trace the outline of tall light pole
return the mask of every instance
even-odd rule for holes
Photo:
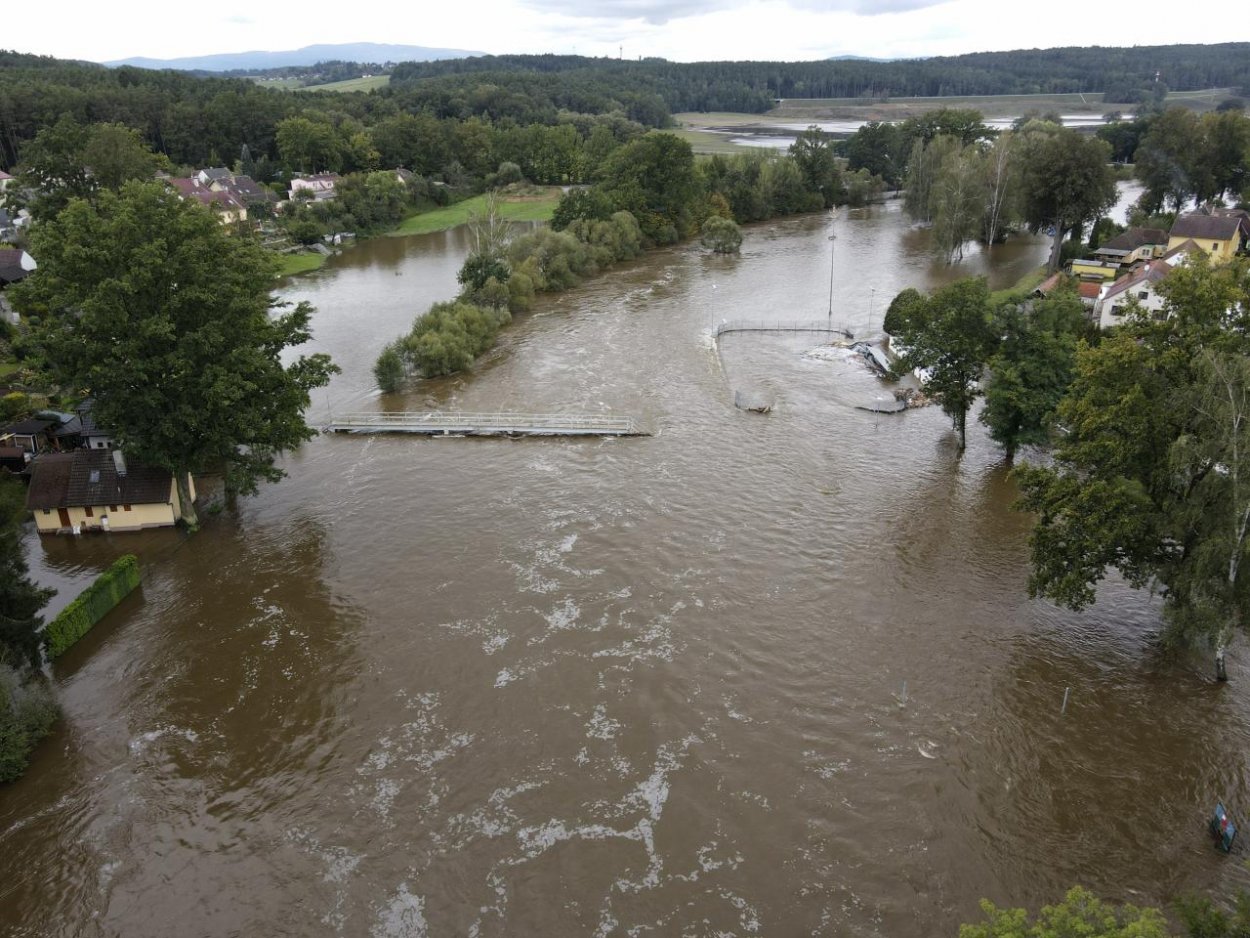
[[[834,257],[836,245],[836,233],[828,236],[828,239],[831,243],[830,280],[828,313],[829,327],[832,328],[832,310],[833,298],[834,276]],[[836,212],[834,216],[836,222]]]
[[[875,305],[875,285],[870,288],[870,302],[869,311],[868,330],[870,334],[872,332],[873,320]]]

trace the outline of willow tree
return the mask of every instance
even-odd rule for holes
[[[1032,540],[1031,592],[1079,609],[1096,601],[1096,586],[1111,568],[1119,571],[1132,586],[1156,588],[1163,596],[1169,638],[1179,643],[1206,642],[1214,648],[1217,677],[1226,679],[1225,650],[1233,635],[1248,625],[1240,611],[1250,599],[1250,577],[1246,565],[1250,524],[1250,338],[1250,277],[1244,263],[1212,269],[1198,259],[1172,273],[1159,287],[1168,297],[1169,319],[1160,323],[1140,314],[1095,348],[1084,348],[1078,355],[1075,381],[1057,411],[1064,430],[1052,466],[1020,468],[1023,507],[1037,514]]]
[[[315,435],[303,418],[311,389],[324,385],[336,369],[325,354],[291,357],[287,351],[308,341],[311,307],[304,303],[288,311],[272,294],[274,267],[271,257],[253,241],[228,235],[211,212],[156,183],[130,182],[117,193],[101,192],[92,203],[75,199],[54,219],[35,226],[31,249],[40,262],[38,270],[14,292],[21,310],[41,317],[39,338],[48,375],[66,387],[91,393],[95,400],[94,418],[111,429],[124,449],[143,462],[172,472],[182,501],[182,520],[193,526],[197,520],[189,493],[190,472],[221,472],[230,493],[253,494],[260,481],[276,481],[284,475],[275,459]]]

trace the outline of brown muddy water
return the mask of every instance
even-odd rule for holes
[[[1247,875],[1208,847],[1203,820],[1217,797],[1244,808],[1250,662],[1235,651],[1230,685],[1213,683],[1205,658],[1168,659],[1155,651],[1159,607],[1146,596],[1109,581],[1096,608],[1080,616],[1025,597],[1028,519],[1010,511],[1015,489],[979,426],[959,459],[948,422],[936,408],[880,417],[854,407],[884,391],[858,364],[804,336],[729,334],[717,355],[707,335],[717,318],[811,318],[827,311],[830,221],[813,216],[751,228],[738,259],[710,257],[691,246],[655,253],[523,316],[472,374],[380,399],[368,370],[379,348],[433,300],[451,296],[466,244],[462,233],[370,241],[285,292],[316,304],[316,340],[345,370],[314,402],[318,419],[336,408],[568,411],[635,415],[655,434],[636,440],[432,440],[396,437],[319,437],[286,462],[291,477],[185,537],[175,532],[27,540],[37,577],[62,588],[53,612],[121,550],[139,553],[145,584],[52,670],[67,716],[23,780],[0,791],[0,931],[8,935],[157,936],[953,935],[982,898],[1037,906],[1079,882],[1115,900],[1160,903],[1189,888],[1231,891]],[[949,270],[931,263],[895,202],[838,220],[834,314],[866,329],[898,289],[982,271],[1002,286],[1042,260],[1046,245],[1028,238]],[[734,388],[766,392],[777,405],[768,417],[733,409]]]

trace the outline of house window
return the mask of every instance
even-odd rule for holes
[[[118,509],[117,505],[110,505],[109,508],[110,513],[115,513],[119,510]]]
[[[128,512],[132,510],[131,505],[127,504],[123,506],[123,510],[127,512]]]
[[[93,517],[93,506],[86,506],[84,510],[86,517]]]
[[[1219,248],[1219,244],[1217,243],[1213,243],[1212,247],[1212,251],[1214,252],[1218,252]]]
[[[51,514],[51,510],[49,509],[43,509],[43,513],[46,517],[47,516]]]
[[[1167,315],[1165,311],[1161,309],[1152,312],[1152,320],[1160,322],[1167,320]]]
[[[1148,299],[1149,295],[1148,291],[1139,291],[1138,295],[1138,299],[1143,301]]]

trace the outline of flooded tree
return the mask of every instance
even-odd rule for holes
[[[229,235],[211,212],[156,183],[130,182],[117,193],[102,191],[94,204],[76,199],[53,220],[38,224],[31,238],[40,266],[15,292],[22,310],[41,316],[39,339],[49,375],[65,387],[89,390],[95,399],[94,417],[112,429],[124,448],[145,463],[170,471],[178,486],[185,524],[197,524],[188,481],[191,472],[222,472],[229,493],[251,494],[261,481],[276,481],[285,475],[275,460],[315,434],[303,419],[311,389],[325,385],[336,368],[325,354],[283,358],[310,338],[311,307],[304,303],[286,312],[273,295],[273,259],[254,241]]]
[[[906,301],[891,303],[891,324],[897,328],[896,336],[903,353],[897,366],[899,372],[918,368],[924,375],[924,390],[939,401],[944,413],[951,417],[962,453],[966,446],[967,415],[976,399],[982,395],[980,382],[998,341],[990,306],[988,287],[984,278],[968,278],[949,285],[922,299],[909,295]]]
[[[1205,642],[1214,648],[1217,677],[1225,679],[1225,647],[1247,625],[1240,611],[1250,599],[1250,578],[1245,573],[1250,514],[1250,330],[1250,278],[1243,263],[1212,269],[1197,259],[1178,269],[1160,287],[1167,297],[1169,318],[1162,323],[1140,314],[1097,347],[1079,351],[1074,383],[1057,412],[1066,431],[1056,448],[1054,465],[1018,468],[1023,508],[1037,514],[1033,535],[1030,591],[1077,610],[1095,602],[1097,585],[1108,569],[1116,569],[1135,587],[1152,586],[1163,594],[1168,639],[1177,643]]]
[[[1061,245],[1065,234],[1085,222],[1100,216],[1115,202],[1117,191],[1114,177],[1108,165],[1111,150],[1104,141],[1086,137],[1071,129],[1055,129],[1049,132],[1038,131],[1028,135],[1022,177],[1022,196],[1024,217],[1034,231],[1049,230],[1053,239],[1048,268],[1053,271],[1058,269]]]
[[[1050,440],[1059,403],[1072,382],[1078,341],[1087,330],[1087,321],[1081,301],[1074,289],[1055,292],[1027,309],[1011,306],[997,312],[998,330],[1002,338],[998,350],[989,363],[990,377],[986,383],[984,407],[980,415],[993,440],[1003,446],[1008,462],[1012,461],[1019,446],[1045,444]]]
[[[1131,905],[1117,906],[1102,901],[1085,889],[1076,886],[1068,892],[1060,902],[1043,908],[1034,918],[1024,909],[1000,909],[988,900],[982,900],[981,907],[985,922],[960,926],[959,938],[1063,938],[1080,935],[1084,938],[1168,938],[1171,934],[1166,918],[1160,910],[1153,908],[1139,908]]]

